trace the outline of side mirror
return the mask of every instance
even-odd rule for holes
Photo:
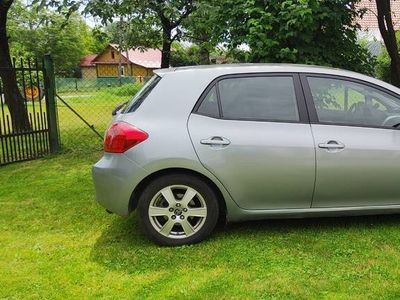
[[[112,115],[114,116],[118,114],[124,107],[127,103],[128,102],[125,102],[119,105],[112,111]]]

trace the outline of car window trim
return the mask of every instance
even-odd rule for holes
[[[389,127],[369,125],[357,124],[334,122],[329,122],[319,121],[318,115],[316,110],[314,101],[312,95],[311,89],[308,81],[308,77],[321,78],[333,79],[337,80],[348,81],[370,87],[388,94],[400,100],[400,95],[390,90],[384,88],[380,86],[374,84],[370,82],[355,78],[346,76],[318,73],[299,73],[300,80],[304,92],[305,100],[307,107],[310,120],[310,124],[328,125],[335,126],[359,127],[366,128],[388,129],[391,130],[400,130],[400,127]]]
[[[259,73],[246,73],[228,74],[217,77],[213,80],[209,84],[202,93],[196,103],[191,113],[218,119],[225,120],[245,121],[264,122],[296,123],[302,123],[309,124],[309,117],[303,90],[299,75],[298,73],[288,72],[261,72]],[[299,117],[299,121],[287,120],[276,120],[272,119],[270,120],[260,119],[234,118],[222,117],[222,108],[219,89],[218,82],[222,80],[236,78],[252,78],[254,77],[292,77],[293,81],[295,95],[296,101]],[[214,86],[216,87],[219,113],[218,112],[219,117],[212,116],[198,112],[198,110],[202,102]]]

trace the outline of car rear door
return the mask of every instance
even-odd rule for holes
[[[212,83],[204,93],[189,119],[188,128],[195,150],[201,162],[226,188],[238,206],[247,209],[310,208],[315,178],[315,150],[307,114],[298,76],[294,74],[273,74],[259,75],[247,75],[225,76]]]
[[[316,146],[316,181],[315,192],[312,207],[318,208],[333,207],[382,206],[400,204],[400,186],[399,182],[400,166],[400,132],[398,128],[393,126],[400,122],[400,99],[392,93],[369,83],[349,78],[308,74],[301,76],[310,111],[311,124]]]

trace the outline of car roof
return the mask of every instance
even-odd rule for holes
[[[192,71],[211,72],[224,72],[228,74],[237,73],[246,73],[269,72],[302,72],[323,73],[327,73],[331,74],[336,71],[346,72],[361,75],[357,73],[336,68],[321,66],[312,65],[296,64],[283,64],[261,63],[247,63],[245,64],[225,64],[203,65],[191,66],[177,67],[154,70],[158,75],[162,76],[167,73],[174,72],[188,72]]]
[[[180,74],[184,76],[182,73],[191,72],[206,73],[209,75],[213,74],[215,77],[232,74],[270,73],[309,73],[325,75],[334,75],[348,77],[358,79],[376,84],[391,90],[400,95],[400,89],[392,85],[375,78],[355,72],[342,69],[322,66],[298,64],[292,64],[260,63],[247,63],[245,64],[227,64],[205,65],[193,66],[177,67],[154,70],[157,75],[162,77],[168,74]]]

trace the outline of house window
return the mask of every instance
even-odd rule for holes
[[[124,77],[125,75],[125,70],[123,66],[121,67],[120,68],[120,76]]]
[[[114,59],[115,59],[115,52],[113,51],[111,51],[111,58]]]

